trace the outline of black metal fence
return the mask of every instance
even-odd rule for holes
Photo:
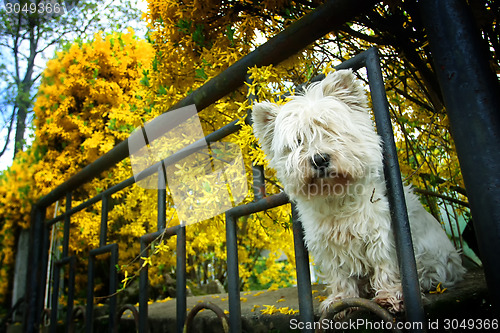
[[[133,184],[136,180],[132,177],[102,192],[77,206],[72,208],[72,191],[128,156],[128,143],[126,139],[110,151],[37,202],[33,211],[29,260],[30,267],[26,289],[26,306],[24,326],[27,332],[37,332],[44,318],[44,294],[47,282],[48,256],[51,226],[60,221],[64,221],[64,234],[62,248],[62,259],[54,263],[51,285],[52,299],[51,332],[56,332],[59,286],[59,270],[69,266],[68,295],[66,313],[66,330],[70,330],[73,319],[79,312],[84,312],[87,332],[92,332],[94,307],[93,303],[95,262],[101,254],[110,253],[109,282],[109,332],[117,331],[118,319],[127,309],[131,310],[136,318],[139,332],[148,332],[148,272],[147,265],[141,270],[139,280],[140,291],[139,308],[128,306],[121,309],[116,308],[118,248],[117,244],[107,244],[108,201],[113,194]],[[341,64],[338,68],[352,68],[356,70],[366,66],[378,133],[382,137],[384,145],[384,168],[401,273],[407,321],[425,323],[404,197],[386,96],[379,61],[377,49],[372,48]],[[254,51],[237,62],[173,107],[175,109],[192,104],[200,111],[243,84],[249,67],[276,64],[352,18],[363,9],[369,8],[375,1],[338,0],[327,2]],[[102,200],[102,210],[99,247],[89,252],[87,304],[85,312],[81,307],[73,309],[75,256],[68,256],[71,216]],[[288,203],[286,193],[266,197],[257,196],[254,202],[229,209],[226,213],[227,270],[229,301],[229,327],[231,332],[241,332],[241,318],[236,230],[236,221],[240,217]],[[177,279],[176,284],[177,331],[182,333],[186,318],[186,227],[177,226],[166,229],[166,189],[159,189],[157,231],[140,237],[141,256],[147,256],[149,244],[161,235],[177,238]],[[292,208],[299,300],[299,315],[302,322],[313,322],[314,316],[307,250],[304,248],[302,228]],[[181,159],[184,154],[174,154],[145,171],[144,176],[158,174],[158,182],[164,182],[164,173],[160,164],[169,165]],[[215,142],[240,129],[235,121],[206,136],[207,143]],[[66,208],[64,213],[50,220],[45,219],[47,207],[65,196]],[[254,181],[254,188],[263,189],[263,183],[257,177]]]

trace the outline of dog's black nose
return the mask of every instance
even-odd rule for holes
[[[328,168],[330,159],[328,155],[324,154],[315,154],[312,159],[311,162],[312,165],[314,169],[324,169]]]

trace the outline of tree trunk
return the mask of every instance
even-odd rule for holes
[[[22,151],[24,147],[24,137],[26,126],[26,119],[28,110],[29,102],[29,98],[27,103],[24,99],[23,96],[19,96],[20,95],[24,95],[23,91],[19,94],[18,94],[20,101],[19,101],[17,114],[16,129],[14,144],[14,158],[18,152]]]

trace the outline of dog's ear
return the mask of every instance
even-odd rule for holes
[[[268,156],[271,155],[271,145],[274,132],[275,121],[279,108],[278,106],[272,103],[268,102],[255,103],[252,109],[252,117],[254,133],[258,139],[263,149]]]
[[[329,73],[321,83],[324,96],[331,96],[336,98],[347,104],[349,106],[354,109],[358,109],[366,110],[368,102],[365,91],[362,86],[360,80],[357,79],[351,69],[347,70],[339,70],[332,73]]]

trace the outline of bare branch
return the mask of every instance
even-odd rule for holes
[[[416,188],[414,188],[414,191],[421,194],[440,198],[447,201],[455,203],[461,205],[465,207],[469,207],[469,203],[461,200],[457,199],[444,195],[432,191]]]
[[[6,151],[10,141],[10,137],[13,127],[13,125],[17,109],[15,106],[13,109],[13,111],[10,117],[10,121],[7,130],[7,132],[4,146],[1,152],[0,153],[0,157],[3,156],[3,155]]]

